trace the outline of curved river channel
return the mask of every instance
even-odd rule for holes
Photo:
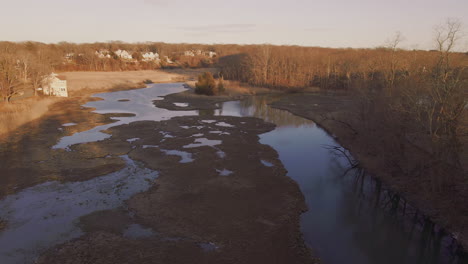
[[[467,263],[467,259],[459,254],[456,242],[439,227],[431,222],[402,198],[388,189],[364,171],[358,168],[350,170],[350,164],[342,152],[347,153],[332,137],[311,121],[294,115],[286,111],[272,108],[268,104],[284,95],[250,97],[244,100],[220,103],[220,109],[199,111],[171,111],[155,107],[152,102],[162,96],[184,90],[181,83],[169,84],[155,84],[143,89],[100,94],[94,95],[104,100],[87,103],[85,107],[94,107],[96,113],[134,113],[134,117],[117,117],[115,123],[97,127],[61,139],[54,148],[66,148],[70,145],[101,140],[111,136],[100,131],[115,126],[141,120],[166,120],[176,116],[199,115],[253,116],[278,125],[273,131],[260,135],[261,143],[269,145],[276,150],[289,176],[297,182],[305,198],[309,210],[301,216],[301,229],[306,243],[325,264],[355,263],[363,264],[458,263]],[[48,248],[84,234],[75,224],[79,217],[98,210],[116,208],[131,196],[149,188],[149,180],[157,178],[157,172],[147,169],[123,155],[129,166],[124,170],[84,182],[72,183],[47,182],[24,190],[0,200],[0,216],[9,222],[8,228],[0,234],[0,263],[33,263],[36,256]]]

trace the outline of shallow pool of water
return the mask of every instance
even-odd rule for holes
[[[147,190],[157,177],[157,172],[145,168],[140,164],[134,162],[126,156],[121,156],[127,163],[127,167],[117,172],[104,176],[91,179],[87,181],[63,183],[53,181],[34,186],[0,200],[0,217],[8,222],[7,228],[0,233],[0,264],[9,264],[31,263],[39,254],[48,248],[71,239],[81,236],[82,232],[76,224],[80,217],[96,211],[111,209],[122,206],[123,202],[135,194]]]
[[[155,107],[153,101],[162,96],[187,90],[180,83],[170,83],[166,84],[154,84],[150,85],[146,88],[123,91],[104,93],[93,95],[93,97],[101,98],[102,100],[90,102],[84,105],[85,107],[96,108],[93,112],[102,114],[115,113],[133,114],[136,116],[126,117],[112,117],[116,122],[104,125],[98,126],[90,130],[76,133],[70,136],[63,137],[53,148],[56,149],[64,149],[74,144],[93,142],[103,140],[110,137],[110,135],[102,132],[102,131],[112,127],[137,121],[142,121],[151,120],[156,121],[167,120],[173,117],[189,115],[196,115],[196,111],[172,111]],[[123,103],[118,101],[125,97],[128,102]]]

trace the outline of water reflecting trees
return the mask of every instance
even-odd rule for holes
[[[334,148],[326,147],[337,161],[333,163],[336,171],[343,171],[349,173],[342,173],[335,179],[338,184],[346,185],[348,194],[354,198],[341,201],[348,209],[339,215],[350,228],[359,230],[353,238],[356,244],[367,252],[375,252],[369,257],[381,262],[369,262],[372,263],[382,263],[379,255],[382,247],[388,250],[385,254],[389,255],[388,263],[444,263],[457,264],[466,263],[468,259],[462,252],[454,237],[410,204],[404,197],[388,188],[379,180],[366,173],[362,168],[350,165],[343,151],[338,151]],[[381,247],[374,244],[379,243]]]

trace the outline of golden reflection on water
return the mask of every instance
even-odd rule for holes
[[[263,96],[252,96],[240,101],[236,101],[221,103],[221,109],[200,111],[199,115],[224,115],[247,116],[256,117],[275,124],[279,127],[291,127],[310,126],[314,126],[314,122],[292,114],[290,112],[270,107],[267,105],[282,98],[285,95],[265,95]]]

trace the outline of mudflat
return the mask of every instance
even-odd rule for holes
[[[273,130],[275,126],[260,119],[245,117],[183,116],[164,121],[141,121],[110,128],[106,132],[112,136],[102,141],[74,145],[67,149],[52,149],[60,138],[104,124],[114,122],[111,117],[122,114],[96,114],[81,106],[91,100],[100,100],[84,96],[61,100],[54,104],[45,116],[23,126],[0,144],[1,163],[0,197],[19,192],[25,188],[49,181],[70,182],[87,181],[122,170],[127,166],[122,156],[127,156],[147,168],[158,172],[158,176],[149,189],[130,198],[120,208],[93,212],[80,218],[77,224],[85,235],[51,248],[39,257],[36,263],[188,263],[316,263],[303,240],[299,225],[299,217],[306,208],[303,196],[295,182],[289,178],[274,149],[259,143],[259,134]],[[235,99],[228,96],[222,98],[204,99],[204,104],[211,108],[218,102]],[[129,235],[127,231],[133,228],[142,231]],[[1,221],[0,228],[8,228],[8,222]],[[266,161],[274,166],[267,166],[261,161]]]
[[[189,260],[195,263],[313,263],[309,250],[304,244],[299,227],[299,215],[306,209],[302,195],[296,183],[288,177],[275,151],[270,147],[259,143],[258,134],[273,130],[275,126],[256,118],[186,116],[160,122],[140,121],[108,129],[113,136],[103,141],[78,145],[76,151],[84,154],[101,153],[114,157],[126,153],[131,159],[142,162],[149,168],[159,171],[159,176],[149,190],[136,195],[126,202],[126,208],[117,213],[113,211],[105,211],[82,219],[83,230],[87,231],[85,236],[50,250],[39,259],[38,263],[121,263],[125,262],[148,263],[183,263]],[[133,223],[153,230],[154,236],[126,237],[122,235],[124,229]],[[275,165],[268,168],[260,161],[265,160]],[[187,159],[180,158],[181,153],[186,153]],[[231,126],[219,126],[220,122]],[[139,138],[129,143],[130,138]]]

